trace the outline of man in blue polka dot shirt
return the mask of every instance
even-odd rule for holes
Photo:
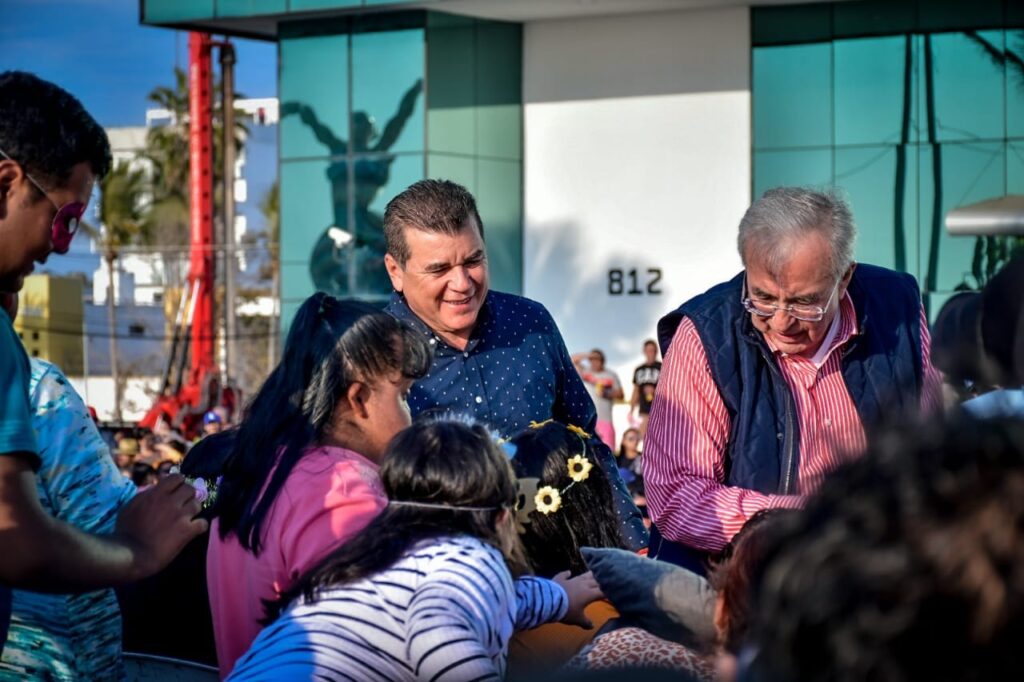
[[[428,375],[413,385],[408,402],[414,416],[426,411],[470,415],[507,438],[530,424],[550,419],[579,426],[592,434],[596,421],[596,410],[574,366],[553,318],[541,304],[519,296],[489,290],[488,271],[482,224],[473,196],[463,187],[450,181],[423,180],[407,188],[388,204],[383,221],[387,242],[386,267],[395,291],[386,310],[426,338],[434,350],[434,360]],[[601,446],[603,468],[613,480],[624,534],[632,546],[646,547],[647,538],[641,518],[617,472],[611,452]]]

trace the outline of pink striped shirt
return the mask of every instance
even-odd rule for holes
[[[841,371],[841,352],[834,352],[856,334],[856,315],[849,294],[841,300],[840,313],[815,359],[774,353],[796,402],[801,451],[797,460],[795,495],[764,494],[751,490],[725,485],[725,460],[730,429],[728,412],[713,379],[704,349],[692,320],[683,317],[665,357],[649,419],[643,459],[645,491],[652,517],[664,537],[706,551],[719,552],[751,516],[763,509],[801,506],[805,495],[815,490],[828,473],[865,448],[865,436],[858,412],[848,392]],[[930,363],[930,336],[923,308],[920,319],[925,383],[921,398],[922,411],[931,412],[941,408],[941,376]]]

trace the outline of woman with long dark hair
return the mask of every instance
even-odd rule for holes
[[[578,620],[587,601],[598,594],[590,577],[560,583],[528,576],[512,579],[525,569],[515,529],[514,514],[517,491],[508,461],[485,427],[450,421],[420,421],[392,440],[379,471],[390,504],[365,530],[325,559],[267,610],[272,620],[237,664],[231,680],[327,679],[440,680],[495,680],[504,677],[507,643],[514,629],[529,628],[569,614]]]
[[[300,307],[291,325],[282,359],[249,405],[225,464],[217,499],[207,561],[207,574],[218,661],[224,677],[259,632],[264,600],[273,600],[333,548],[359,533],[388,504],[378,477],[378,463],[391,437],[411,423],[406,397],[413,380],[424,375],[432,359],[426,341],[371,305],[317,293]]]

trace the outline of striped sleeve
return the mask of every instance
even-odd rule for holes
[[[642,462],[646,496],[653,520],[664,538],[706,551],[720,552],[749,518],[762,509],[800,506],[799,496],[766,495],[752,490],[724,485],[726,452],[731,422],[711,373],[706,354],[692,321],[684,317],[666,353],[649,418]]]
[[[515,630],[531,629],[546,623],[562,620],[568,611],[568,596],[562,587],[550,580],[531,576],[524,576],[515,580],[516,604],[516,615]]]
[[[943,382],[942,373],[931,363],[931,337],[927,318],[923,305],[920,310],[920,331],[923,375],[924,379],[920,399],[920,407],[923,415],[937,415],[942,412],[943,406],[942,386]]]
[[[418,587],[409,605],[407,620],[409,627],[407,643],[408,657],[415,679],[433,681],[452,680],[500,680],[500,671],[490,652],[501,636],[495,627],[506,617],[506,609],[501,602],[501,596],[509,593],[506,575],[492,574],[474,556],[467,556],[464,561],[450,558],[428,574]]]

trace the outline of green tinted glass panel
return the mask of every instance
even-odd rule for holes
[[[424,125],[423,80],[425,72],[424,30],[420,29],[361,33],[352,35],[353,96],[352,139],[354,152],[397,152],[422,151],[424,147]]]
[[[280,44],[280,88],[281,112],[280,135],[282,159],[344,155],[348,149],[348,35],[283,39]]]
[[[290,11],[297,11],[313,9],[348,8],[363,5],[362,0],[288,0]]]
[[[281,270],[282,320],[289,320],[301,301],[318,288],[311,273],[311,256],[318,241],[334,223],[331,186],[325,174],[331,162],[325,161],[304,161],[300,162],[282,162],[280,166],[281,236]],[[330,286],[322,286],[323,290],[329,290]],[[320,281],[326,284],[322,275]]]
[[[765,190],[778,186],[793,185],[819,187],[832,185],[833,150],[827,149],[780,151],[759,151],[754,153],[754,198],[761,196]]]
[[[1007,156],[1007,192],[1013,194],[1024,194],[1024,141],[1012,141],[1008,143]]]
[[[1001,26],[1004,19],[1004,0],[971,0],[968,4],[961,0],[917,0],[918,8],[918,29],[924,31],[944,31],[961,30],[969,28],[989,28]],[[1017,0],[1010,0],[1005,4],[1013,6]]]
[[[428,124],[429,128],[429,148],[431,152],[459,154],[476,154],[476,97],[475,68],[477,51],[475,24],[474,20],[446,15],[431,15],[427,31],[429,50],[428,72],[429,102]]]
[[[421,154],[404,154],[395,156],[363,156],[357,157],[357,164],[361,161],[378,164],[388,162],[389,166],[385,182],[374,190],[369,205],[369,210],[382,218],[384,210],[392,198],[410,185],[425,177],[425,157]]]
[[[832,123],[832,43],[756,48],[753,52],[753,91],[756,97],[753,110],[754,148],[759,149],[787,147],[827,146],[833,144]]]
[[[829,4],[819,3],[789,7],[785,6],[752,8],[751,19],[752,38],[754,46],[828,40],[832,37],[832,8]]]
[[[916,142],[916,95],[915,61],[911,36],[890,37],[835,41],[834,46],[835,72],[835,139],[836,145],[897,143],[902,140]]]
[[[840,2],[832,5],[834,34],[835,38],[882,35],[905,32],[910,34],[915,28],[917,15],[916,0],[860,0],[856,2]]]
[[[1004,96],[1005,78],[1003,65],[993,58],[993,52],[1003,53],[1003,31],[984,31],[969,34],[965,33],[936,34],[930,37],[933,64],[935,121],[937,136],[939,142],[979,139],[1002,139],[1006,133]],[[923,109],[922,116],[928,116],[928,109]]]
[[[287,0],[216,0],[216,13],[218,17],[243,16],[250,16],[285,12],[287,8]]]
[[[491,284],[495,289],[516,293],[522,292],[522,167],[521,162],[480,159],[478,163],[478,185],[476,195],[478,206],[485,229]]]
[[[462,185],[475,195],[477,191],[477,157],[433,153],[428,155],[427,160],[426,178],[450,180]]]
[[[920,177],[919,209],[921,218],[920,233],[921,264],[924,287],[931,291],[951,291],[970,274],[974,249],[974,237],[951,236],[945,231],[944,219],[949,210],[983,200],[1004,195],[1006,174],[1005,144],[1000,143],[966,143],[941,145],[938,168],[935,163],[936,158],[930,145],[922,145],[919,159]],[[939,211],[933,210],[936,196],[939,200]]]
[[[893,146],[837,148],[835,152],[836,185],[844,191],[850,204],[858,230],[856,260],[918,274],[917,166],[917,148],[909,145],[904,147]]]
[[[522,109],[521,104],[522,82],[521,73],[522,51],[522,25],[491,22],[480,22],[477,28],[478,40],[476,84],[477,98],[477,153],[482,156],[500,159],[518,160],[522,159]]]
[[[214,0],[144,0],[143,9],[143,21],[152,23],[171,22],[190,19],[214,18]]]
[[[1007,58],[1005,90],[1006,94],[1006,110],[1007,136],[1013,138],[1024,138],[1024,30],[1017,29],[1005,31],[1005,47]]]

